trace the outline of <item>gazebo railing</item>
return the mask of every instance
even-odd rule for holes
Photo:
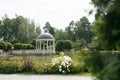
[[[11,54],[24,54],[22,53],[31,54],[47,54],[56,53],[52,50],[39,50],[35,49],[37,50],[13,50],[12,49]]]

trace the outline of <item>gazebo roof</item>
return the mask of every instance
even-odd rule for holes
[[[54,37],[49,33],[43,33],[39,35],[37,39],[54,39]]]

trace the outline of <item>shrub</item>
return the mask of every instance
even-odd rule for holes
[[[30,44],[24,44],[26,45],[26,49],[34,49],[34,46]]]
[[[64,56],[64,53],[62,52],[61,51],[60,56],[53,58],[52,59],[52,65],[59,70],[56,71],[59,71],[61,73],[70,73],[71,72],[70,67],[72,64],[72,59],[68,56]]]
[[[64,49],[68,51],[70,51],[72,48],[72,42],[69,40],[65,40],[64,43]]]
[[[82,57],[85,57],[83,58],[85,62],[85,67],[88,72],[93,72],[94,73],[98,72],[102,69],[103,63],[102,65],[101,54],[99,52],[95,51],[81,51]]]
[[[64,40],[66,41],[61,40],[57,42],[56,45],[56,50],[59,51],[66,51],[64,50],[70,51],[71,48],[72,50],[72,42],[69,40]]]
[[[20,73],[22,70],[22,63],[18,61],[2,61],[2,63],[0,63],[0,73],[8,73],[6,74],[13,73]]]
[[[14,45],[14,49],[34,49],[34,46],[30,44],[27,44],[17,43],[15,44]]]
[[[7,50],[12,49],[12,44],[9,42],[0,42],[0,49],[1,49],[5,51],[9,51]]]
[[[15,51],[17,49],[22,49],[22,44],[20,43],[15,43],[14,46]]]
[[[77,51],[81,49],[82,48],[82,44],[81,40],[79,40],[77,41],[72,43],[74,50]]]
[[[23,62],[23,70],[21,71],[26,72],[33,72],[33,68],[34,64],[31,60],[27,60]]]
[[[104,52],[106,53],[102,54],[102,57],[103,67],[99,73],[100,74],[96,76],[100,79],[98,80],[119,80],[120,78],[120,52],[118,53],[112,54],[112,52]]]
[[[56,45],[56,50],[59,51],[63,51],[64,49],[63,45],[64,47],[64,42],[61,40],[57,42]]]
[[[5,50],[7,49],[7,46],[5,42],[0,42],[0,49]]]
[[[7,51],[11,49],[12,49],[12,44],[9,42],[5,42],[7,46],[7,50],[6,48]]]
[[[51,73],[55,71],[52,70],[52,66],[50,62],[46,62],[42,61],[44,62],[36,61],[34,65],[34,71],[39,74]]]

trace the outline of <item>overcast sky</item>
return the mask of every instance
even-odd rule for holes
[[[59,29],[63,29],[70,24],[68,23],[72,21],[72,20],[76,21],[80,19],[81,17],[86,16],[87,16],[90,22],[92,22],[94,20],[94,16],[93,15],[89,16],[88,11],[94,7],[90,4],[90,1],[92,0],[0,0],[0,18],[6,14],[11,18],[15,17],[15,14],[20,15],[24,17],[28,18],[35,21],[36,24],[40,24],[42,28],[46,22],[49,21],[51,25],[51,26],[55,27]]]

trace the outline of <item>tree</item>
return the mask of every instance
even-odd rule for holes
[[[39,25],[38,27],[37,25],[36,30],[37,35],[40,35],[41,33],[41,29]]]
[[[4,19],[0,21],[0,38],[3,38],[4,41],[11,41],[14,37],[14,30],[12,28],[13,24],[11,20],[11,19],[8,18],[6,14],[2,19]]]
[[[120,0],[92,0],[92,1],[95,6],[97,11],[96,16],[96,20],[93,25],[95,31],[97,35],[98,39],[101,44],[103,49],[108,50],[117,50],[116,46],[117,47],[119,48],[120,42],[120,36],[119,38],[120,34],[120,9],[119,11]],[[119,80],[120,78],[120,62],[119,64],[120,60],[120,55],[118,54],[114,54],[114,55],[111,53],[107,53],[109,54],[104,54],[104,58],[102,62],[103,62],[103,66],[97,77],[100,79],[98,80]]]
[[[43,26],[44,32],[48,32],[54,36],[55,36],[55,32],[53,27],[51,26],[49,22],[46,22],[44,28]]]
[[[99,41],[103,47],[103,49],[112,50],[112,49],[116,49],[117,46],[120,41],[120,36],[119,38],[120,34],[120,13],[119,8],[120,0],[98,0],[100,1],[96,0],[92,0],[93,4],[96,6],[97,10],[96,17],[96,22],[95,20],[93,27],[94,25],[94,29],[97,35]]]
[[[58,40],[66,40],[67,38],[67,37],[66,34],[67,36],[66,31],[65,33],[62,29],[58,30],[60,29],[55,29],[55,39]]]
[[[38,35],[38,33],[40,29],[39,28],[37,32],[35,29],[37,28],[35,28],[36,26],[34,22],[35,21],[28,20],[30,19],[25,18],[22,16],[16,16],[16,17],[11,19],[6,16],[8,15],[5,15],[2,19],[1,21],[0,19],[0,40],[2,37],[3,41],[13,42],[17,42],[15,41],[20,42],[26,43],[30,42],[28,43],[32,42],[32,40],[36,38]]]
[[[79,22],[78,20],[75,24],[76,28],[75,26],[75,32],[77,36],[78,40],[82,39],[80,40],[82,40],[84,45],[85,45],[91,42],[93,35],[93,33],[92,28],[90,23],[86,17],[82,17]]]
[[[67,39],[72,41],[76,41],[75,26],[75,22],[73,21],[72,20],[69,24],[68,28],[67,26],[65,30]]]

